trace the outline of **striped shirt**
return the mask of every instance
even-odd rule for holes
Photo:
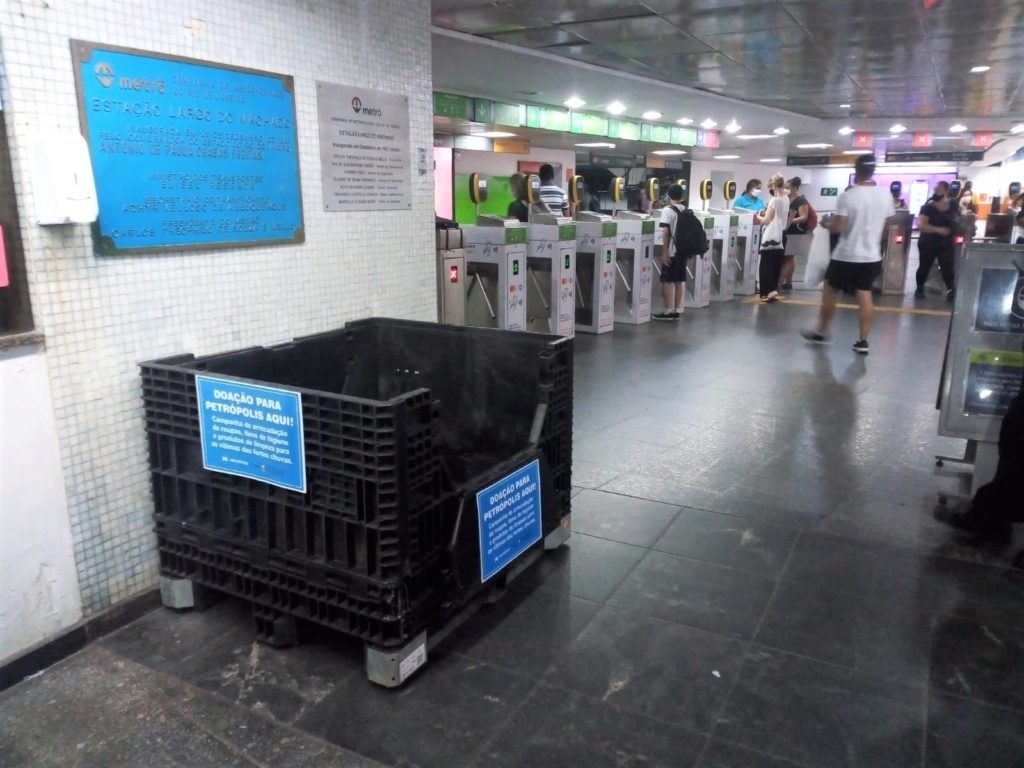
[[[553,213],[560,215],[564,209],[568,207],[568,196],[560,187],[553,185],[542,185],[539,189],[539,199],[546,204]]]

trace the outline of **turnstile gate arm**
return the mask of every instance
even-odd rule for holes
[[[582,309],[586,309],[586,305],[585,300],[583,295],[584,291],[577,290],[581,283],[578,275],[578,271],[574,268],[574,274],[575,282],[577,287],[576,294],[576,298],[579,305]]]
[[[620,265],[616,262],[616,269],[628,293],[633,291]]]
[[[480,291],[492,319],[496,319],[496,313],[487,295],[487,293],[481,277],[477,271],[472,275],[480,286]],[[471,283],[469,288],[467,291],[467,297],[472,288],[475,283]]]
[[[535,270],[528,267],[527,271],[530,276],[544,307],[545,310],[550,311],[550,303],[545,299],[543,291],[539,282],[536,276]]]

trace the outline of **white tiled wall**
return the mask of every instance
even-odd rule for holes
[[[415,152],[432,147],[429,2],[422,0],[7,0],[0,2],[0,53],[3,59],[4,112],[14,143],[14,164],[36,325],[44,331],[83,608],[88,615],[155,584],[156,567],[137,361],[185,351],[201,354],[282,340],[339,326],[349,319],[375,314],[432,320],[435,313],[432,174],[419,175]],[[128,257],[96,257],[88,226],[35,227],[26,149],[33,133],[44,128],[78,130],[78,113],[69,43],[71,38],[173,54],[294,75],[306,236],[305,245]],[[410,98],[413,211],[325,214],[321,195],[315,93],[317,79],[407,94]]]

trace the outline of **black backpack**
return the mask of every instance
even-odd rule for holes
[[[672,205],[677,214],[677,220],[674,232],[673,242],[676,254],[685,258],[693,256],[703,256],[708,250],[710,246],[703,224],[688,207],[681,209],[676,206]]]

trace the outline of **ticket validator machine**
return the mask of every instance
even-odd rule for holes
[[[709,255],[714,249],[713,239],[715,224],[714,216],[707,211],[708,205],[713,192],[713,184],[711,180],[705,179],[700,182],[699,189],[699,195],[702,202],[702,210],[694,212],[698,219],[703,223],[710,245],[708,253],[688,259],[687,263],[686,306],[692,308],[703,308],[709,306],[711,285],[710,276]]]
[[[740,210],[733,212],[737,222],[736,244],[734,260],[734,295],[747,296],[757,293],[757,288],[761,226],[757,223],[753,212]]]
[[[533,206],[536,201],[533,197],[539,187],[539,179],[531,175],[528,179],[527,201],[531,204],[527,238],[528,247],[526,296],[526,330],[569,336],[574,335],[576,296],[576,226],[570,218],[536,211]],[[570,186],[570,197],[578,203],[578,195],[571,194],[576,188],[575,180]],[[536,190],[531,183],[535,178],[538,182]]]
[[[653,284],[656,223],[653,218],[645,214],[624,210],[616,210],[615,217],[618,229],[616,255],[615,321],[628,324],[642,324],[650,322]],[[654,178],[648,182],[648,195],[650,200],[657,200],[659,196],[658,181]]]
[[[513,330],[526,330],[527,225],[513,219],[507,219],[499,216],[478,214],[476,225],[463,228],[463,239],[466,256],[466,325]],[[478,205],[486,199],[486,179],[477,173],[470,176],[470,198]]]
[[[605,333],[614,330],[614,315],[616,271],[615,256],[617,245],[617,222],[608,215],[586,211],[577,211],[575,218],[576,230],[576,298],[575,327],[577,331],[589,333]],[[623,200],[624,178],[615,178],[612,191],[613,200],[617,202]]]
[[[885,295],[904,295],[907,273],[913,216],[907,209],[894,211],[892,223],[886,228],[886,239],[883,246],[882,274],[875,280],[873,291]]]
[[[465,325],[466,287],[466,262],[462,230],[455,227],[444,228],[439,225],[436,230],[437,252],[437,286],[438,322],[443,324],[458,325]]]
[[[738,216],[732,212],[732,205],[736,192],[736,182],[730,179],[723,186],[724,209],[711,209],[709,212],[714,220],[713,233],[709,238],[711,246],[707,261],[710,301],[715,302],[733,301],[735,292],[735,274],[738,228]]]

